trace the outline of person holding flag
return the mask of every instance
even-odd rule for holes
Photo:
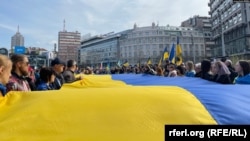
[[[177,37],[177,43],[176,47],[174,43],[173,43],[170,54],[169,58],[170,62],[178,66],[182,64],[182,51],[179,41],[179,37]]]
[[[170,63],[176,64],[175,63],[175,44],[173,43],[170,53],[169,58]]]
[[[170,59],[169,58],[169,53],[167,49],[167,48],[166,46],[163,52],[163,54],[159,61],[158,66],[161,66],[163,61]]]
[[[177,41],[176,52],[175,63],[178,67],[179,66],[182,64],[182,51],[179,41],[179,37],[177,37]]]

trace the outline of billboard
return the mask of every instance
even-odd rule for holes
[[[26,48],[23,46],[15,46],[14,53],[17,54],[25,54],[26,52]]]

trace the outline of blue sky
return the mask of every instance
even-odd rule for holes
[[[28,46],[42,47],[52,51],[55,42],[57,44],[58,36],[58,32],[63,30],[63,21],[65,18],[66,24],[66,31],[79,31],[83,35],[90,33],[92,35],[97,35],[112,32],[119,32],[127,29],[131,29],[136,22],[138,26],[148,26],[152,24],[152,22],[159,23],[160,26],[170,25],[175,26],[180,26],[181,22],[195,15],[208,16],[209,9],[208,4],[209,0],[156,0],[152,1],[146,0],[53,0],[49,1],[45,0],[1,0],[0,9],[0,47],[10,48],[11,37],[17,32],[17,26],[19,25],[20,29],[20,33],[25,37],[25,46],[30,47]]]

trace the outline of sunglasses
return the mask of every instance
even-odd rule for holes
[[[24,64],[28,66],[30,63],[29,62],[25,62],[23,61]]]

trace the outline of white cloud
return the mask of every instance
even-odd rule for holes
[[[8,25],[4,24],[0,24],[0,28],[6,29],[11,31],[16,32],[17,31],[17,27],[15,27]]]

